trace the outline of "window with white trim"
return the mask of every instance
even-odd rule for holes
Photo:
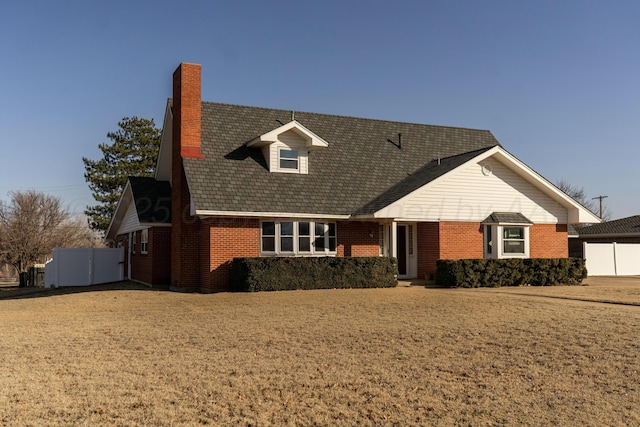
[[[502,240],[503,238],[503,254],[512,254],[525,255],[525,234],[524,227],[518,226],[519,227],[504,226]]]
[[[261,226],[261,254],[266,255],[281,255],[285,256],[306,255],[332,255],[336,253],[337,244],[336,223],[320,221],[307,221],[284,220],[280,221],[262,221]]]
[[[525,258],[529,257],[529,225],[499,225],[493,224],[484,226],[484,232],[485,258],[512,258],[516,257]]]
[[[148,229],[144,229],[141,232],[140,254],[147,254],[148,252]]]
[[[299,151],[295,149],[290,149],[280,148],[278,157],[279,165],[279,170],[292,171],[299,171]]]

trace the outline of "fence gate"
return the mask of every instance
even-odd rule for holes
[[[120,281],[124,280],[124,248],[54,248],[52,259],[46,263],[45,268],[44,287],[73,286],[85,286]]]
[[[584,256],[586,260],[586,267],[590,276],[617,276],[640,275],[640,243],[590,243],[584,242]]]

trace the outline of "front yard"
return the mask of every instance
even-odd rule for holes
[[[134,288],[90,292],[57,290],[0,302],[0,424],[9,425],[278,425],[640,425],[640,309],[638,305],[639,280],[628,283],[554,288],[444,289],[408,288],[271,292],[251,294],[183,294]],[[588,301],[615,300],[616,304]]]

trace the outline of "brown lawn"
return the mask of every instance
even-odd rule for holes
[[[151,290],[137,290],[135,285],[120,286],[121,290],[81,292],[55,291],[5,299],[12,294],[0,292],[0,421],[0,425],[39,426],[116,425],[120,426],[265,425],[474,425],[640,425],[640,280],[589,281],[591,285],[575,287],[451,290],[416,287],[368,290],[297,291],[251,294],[183,294]]]

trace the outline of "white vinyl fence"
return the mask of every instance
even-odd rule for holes
[[[640,275],[640,243],[590,243],[584,242],[584,256],[586,260],[586,267],[590,276],[617,276]]]
[[[46,263],[45,270],[44,286],[47,288],[65,286],[85,286],[124,280],[124,248],[53,248],[53,258]]]

